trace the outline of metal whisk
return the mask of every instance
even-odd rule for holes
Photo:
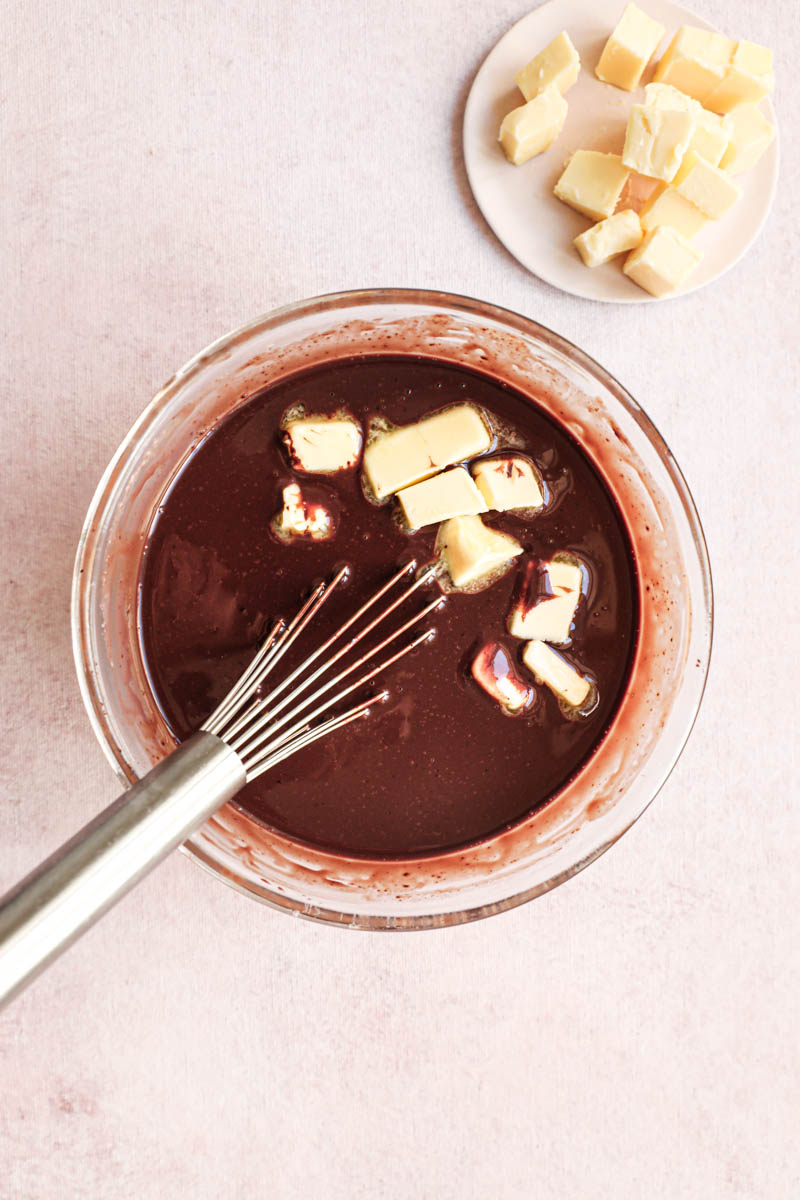
[[[308,745],[369,714],[369,708],[387,697],[386,691],[374,693],[342,712],[341,705],[388,667],[434,636],[431,628],[397,644],[446,601],[442,594],[386,633],[384,622],[435,576],[432,568],[412,580],[417,565],[412,561],[398,571],[327,638],[273,686],[267,684],[283,658],[350,573],[345,566],[328,582],[317,585],[291,621],[278,620],[239,680],[201,728],[0,900],[0,1005],[9,1000],[155,866],[248,782]]]

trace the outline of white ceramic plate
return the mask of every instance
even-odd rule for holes
[[[498,238],[525,267],[548,283],[576,296],[611,302],[650,302],[654,300],[621,272],[621,257],[599,268],[586,269],[572,245],[575,236],[589,227],[592,222],[556,199],[551,191],[569,156],[580,147],[620,153],[630,105],[642,99],[644,84],[650,81],[654,67],[647,68],[639,91],[628,93],[599,81],[593,71],[606,40],[620,16],[626,0],[550,0],[515,24],[494,47],[477,73],[465,109],[463,139],[466,170],[478,205]],[[583,62],[579,79],[566,95],[569,108],[563,132],[549,150],[518,168],[508,163],[496,138],[504,114],[524,101],[513,80],[517,71],[562,30],[567,30]],[[709,224],[695,240],[704,257],[684,288],[672,295],[688,294],[718,278],[740,259],[756,238],[771,207],[778,174],[778,137],[752,171],[735,177],[744,195],[720,222]],[[666,35],[656,56],[656,62],[675,30],[684,23],[712,29],[712,25],[670,0],[643,0],[642,8],[666,27]],[[731,30],[726,33],[758,39],[752,29]],[[763,101],[764,112],[774,124],[776,115],[769,101]]]

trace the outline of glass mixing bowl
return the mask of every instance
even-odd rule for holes
[[[704,539],[692,498],[668,447],[633,398],[593,360],[567,341],[523,316],[483,302],[439,292],[375,289],[319,297],[277,310],[216,342],[181,369],[152,400],[117,452],[96,490],[82,533],[74,574],[72,620],[75,657],[82,693],[97,737],[122,780],[132,783],[175,746],[149,686],[136,627],[138,574],[147,533],[164,494],[194,448],[217,422],[266,385],[302,368],[347,356],[407,353],[454,361],[489,373],[531,396],[575,436],[603,476],[627,523],[640,575],[641,632],[630,681],[607,736],[571,782],[544,808],[512,827],[474,846],[426,858],[385,861],[335,855],[295,842],[228,804],[185,844],[186,853],[226,883],[281,910],[324,922],[365,929],[414,929],[443,927],[491,915],[537,896],[575,874],[608,848],[638,818],[660,789],[684,746],[701,701],[710,654],[712,622],[711,580]]]

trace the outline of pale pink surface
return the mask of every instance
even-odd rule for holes
[[[3,362],[3,721],[0,889],[8,886],[116,794],[115,780],[90,732],[74,678],[67,627],[72,559],[85,508],[109,456],[153,391],[190,355],[220,333],[275,305],[322,291],[373,284],[421,285],[471,293],[525,312],[581,344],[633,390],[672,445],[693,488],[710,543],[718,603],[716,645],[707,699],[690,745],[660,799],[622,843],[569,885],[509,915],[447,933],[385,937],[316,928],[256,906],[175,856],[0,1017],[0,1195],[3,1200],[86,1197],[436,1197],[658,1198],[795,1197],[800,1186],[797,1144],[798,840],[795,711],[772,690],[800,649],[795,601],[797,340],[797,154],[787,135],[777,207],[756,249],[721,283],[664,309],[600,307],[561,296],[529,276],[494,242],[470,201],[458,153],[462,106],[473,72],[496,38],[529,4],[449,0],[152,4],[126,10],[83,1],[59,7],[37,1],[2,10]],[[716,1],[702,7],[707,19],[778,48],[779,106],[790,134],[800,47],[792,5]]]

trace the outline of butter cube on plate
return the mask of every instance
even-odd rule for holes
[[[686,153],[695,129],[695,120],[690,112],[641,104],[634,104],[630,111],[626,132],[622,161],[625,166],[645,176],[669,182],[676,174]]]
[[[656,69],[654,81],[670,84],[702,103],[719,87],[726,75],[736,43],[722,34],[690,26],[682,26],[676,33]]]
[[[732,130],[728,117],[710,113],[700,105],[700,111],[696,116],[695,129],[687,151],[696,153],[714,166],[719,164],[731,140]]]
[[[400,490],[397,494],[407,525],[411,531],[455,517],[486,512],[487,506],[481,494],[467,470],[462,467],[456,467]]]
[[[690,112],[696,116],[698,112],[702,110],[702,106],[697,101],[670,84],[651,82],[644,87],[644,103],[650,106],[673,109],[683,109]]]
[[[508,568],[514,558],[523,553],[523,547],[511,536],[486,526],[478,514],[452,518],[441,525],[437,537],[436,550],[440,555],[454,586],[458,588],[465,588],[481,582],[487,586],[504,573],[503,568]]]
[[[676,191],[712,220],[718,220],[733,206],[741,194],[740,190],[725,171],[718,167],[714,167],[692,153],[687,155],[673,182]]]
[[[648,233],[638,248],[629,255],[622,270],[639,286],[654,296],[661,297],[673,292],[685,281],[701,260],[702,256],[690,242],[672,227],[661,225]]]
[[[661,108],[683,110],[690,113],[696,125],[687,151],[693,151],[713,165],[718,165],[730,142],[732,134],[730,119],[708,111],[698,102],[669,84],[651,83],[645,87],[645,105]]]
[[[556,86],[562,95],[577,81],[580,68],[580,58],[567,33],[563,32],[556,37],[515,76],[515,81],[527,102],[552,85]]]
[[[555,83],[526,103],[507,114],[501,125],[498,138],[509,161],[515,165],[520,165],[546,150],[560,133],[567,113],[567,104]]]
[[[544,564],[528,563],[529,569],[520,592],[508,616],[507,629],[512,636],[523,639],[532,639],[566,645],[571,639],[572,624],[583,592],[583,572],[578,562],[557,558]],[[534,597],[530,597],[534,586],[538,594]]]
[[[670,226],[690,242],[708,223],[707,216],[687,200],[670,185],[661,183],[656,189],[642,208],[639,215],[642,227],[647,234],[658,226]]]
[[[284,428],[283,437],[293,465],[296,469],[310,473],[332,473],[352,467],[357,463],[361,449],[362,437],[360,425],[352,417],[340,416],[331,417],[311,415],[288,420]]]
[[[365,447],[363,463],[366,481],[375,499],[379,501],[396,492],[439,472],[443,468],[469,459],[487,451],[492,443],[492,436],[479,410],[473,404],[464,403],[454,405],[424,418],[415,424],[376,433]]]
[[[333,536],[333,520],[331,514],[323,505],[306,501],[298,484],[292,483],[283,488],[282,495],[283,507],[273,520],[272,524],[274,531],[280,539],[288,541],[299,537],[309,537],[315,540],[323,540]]]
[[[656,51],[665,31],[663,26],[640,9],[635,4],[629,3],[606,44],[594,72],[599,79],[627,91],[631,91],[638,87],[642,74]]]
[[[752,169],[775,138],[775,128],[767,119],[755,103],[743,103],[732,109],[729,116],[725,118],[731,125],[731,140],[719,163],[722,168],[732,174],[739,174]]]
[[[537,680],[546,686],[570,709],[580,709],[589,698],[592,691],[592,682],[579,672],[564,656],[542,641],[532,640],[526,646],[522,655],[523,661]]]
[[[591,150],[579,149],[572,156],[554,188],[555,195],[564,202],[595,221],[599,221],[613,214],[623,188],[629,176],[629,171],[623,164],[620,156]]]
[[[623,210],[594,225],[574,239],[574,243],[586,266],[592,268],[602,265],[618,254],[634,249],[642,241],[643,231],[639,216],[634,210]]]
[[[540,477],[529,460],[518,455],[504,455],[480,461],[472,466],[472,475],[488,509],[499,511],[506,511],[518,509],[540,509],[545,502]]]
[[[772,51],[766,47],[746,41],[740,41],[735,45],[725,77],[704,102],[708,107],[717,113],[726,114],[742,103],[756,103],[772,91],[774,84]]]

